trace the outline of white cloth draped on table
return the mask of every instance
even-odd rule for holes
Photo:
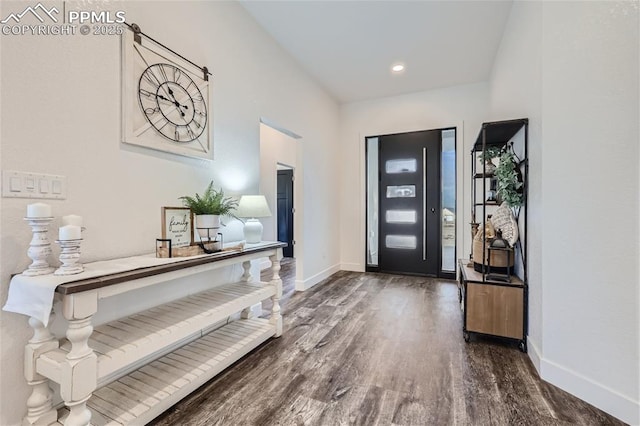
[[[78,274],[63,276],[50,275],[32,276],[16,275],[11,279],[8,295],[8,299],[2,310],[26,315],[37,319],[47,326],[52,308],[55,290],[58,285],[97,277],[112,274],[183,261],[188,259],[184,257],[172,258],[156,258],[154,254],[84,264],[84,272]]]

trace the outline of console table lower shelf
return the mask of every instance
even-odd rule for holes
[[[145,424],[166,410],[261,344],[276,334],[276,327],[264,319],[246,319],[233,322],[220,328],[185,346],[158,359],[95,391],[87,404],[92,414],[91,423],[96,426],[110,425]],[[63,425],[70,411],[66,407],[58,411],[59,424]]]

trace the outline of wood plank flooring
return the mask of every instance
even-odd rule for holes
[[[283,337],[270,340],[156,419],[155,425],[433,425],[618,425],[622,423],[586,403],[539,379],[527,356],[512,345],[490,340],[477,340],[467,344],[462,337],[462,320],[457,298],[457,286],[452,281],[381,274],[340,272],[305,293],[293,293],[294,272],[292,262],[285,261],[281,272],[285,289],[282,305],[285,325]]]

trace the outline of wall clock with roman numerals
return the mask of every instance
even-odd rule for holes
[[[206,128],[207,120],[207,107],[202,94],[196,83],[185,73],[179,68],[174,65],[165,63],[157,63],[149,66],[140,76],[138,88],[138,97],[141,109],[148,121],[158,133],[171,141],[179,143],[190,143],[202,136]]]
[[[138,36],[131,31],[125,31],[122,37],[122,106],[123,142],[180,155],[206,159],[212,159],[212,142],[210,96],[210,79],[205,69],[199,68],[179,55],[161,45],[144,37]]]

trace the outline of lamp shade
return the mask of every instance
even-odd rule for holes
[[[243,195],[240,200],[239,205],[236,211],[236,215],[239,217],[248,218],[259,218],[272,216],[271,212],[267,203],[266,198],[262,195]]]

